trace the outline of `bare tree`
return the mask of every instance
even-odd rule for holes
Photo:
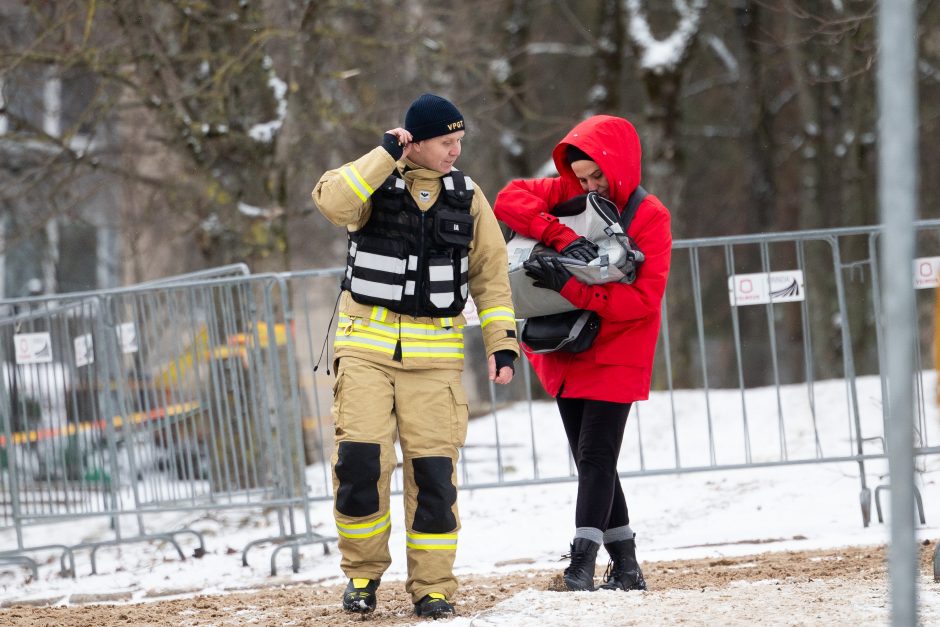
[[[627,31],[629,40],[636,52],[638,73],[645,87],[647,95],[645,137],[646,168],[649,187],[662,197],[673,213],[673,232],[681,234],[683,225],[682,201],[685,184],[679,126],[681,118],[680,99],[683,74],[697,40],[702,15],[708,0],[673,0],[673,7],[677,15],[677,22],[665,38],[657,38],[654,34],[645,9],[641,0],[626,0],[628,23]]]

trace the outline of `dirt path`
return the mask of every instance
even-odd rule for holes
[[[754,623],[798,625],[821,624],[886,624],[889,616],[884,547],[852,547],[836,550],[772,553],[730,558],[656,562],[643,565],[650,591],[646,593],[579,593],[577,605],[570,603],[570,592],[547,595],[523,594],[535,606],[521,605],[513,625],[608,624],[591,617],[592,607],[623,606],[618,624],[645,624],[668,623],[745,625]],[[132,604],[55,607],[13,607],[0,610],[0,625],[67,627],[133,625],[233,626],[238,625],[404,625],[417,623],[401,582],[389,582],[380,589],[380,608],[366,620],[347,615],[337,606],[342,587],[301,584],[249,592]],[[457,605],[459,617],[474,617],[473,625],[505,625],[505,609],[493,607],[519,592],[557,590],[558,571],[523,571],[495,576],[462,577]],[[925,544],[922,548],[921,571],[928,579],[926,594],[940,596],[940,583],[932,583],[932,545]],[[933,624],[940,616],[922,615],[923,624]],[[552,608],[555,599],[568,610]],[[577,613],[564,619],[564,611]]]

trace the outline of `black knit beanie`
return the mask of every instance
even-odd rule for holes
[[[568,144],[565,149],[565,156],[568,164],[571,165],[574,161],[584,160],[593,161],[593,158],[572,144]]]
[[[457,108],[449,101],[433,94],[425,93],[418,97],[410,106],[405,115],[405,127],[412,135],[413,141],[417,142],[466,129],[463,117]]]

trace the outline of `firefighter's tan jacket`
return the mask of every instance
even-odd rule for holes
[[[445,318],[417,317],[397,313],[382,307],[358,303],[344,290],[339,303],[340,314],[334,346],[336,357],[355,355],[378,363],[397,364],[393,357],[400,341],[401,367],[406,369],[433,368],[462,369],[464,349],[463,331],[466,321],[463,315]],[[371,216],[371,195],[397,167],[402,175],[409,193],[422,211],[434,205],[441,191],[441,173],[421,167],[406,159],[397,162],[380,146],[356,160],[324,173],[312,193],[313,199],[322,214],[333,224],[355,231],[364,226]],[[518,356],[519,350],[515,334],[516,328],[507,271],[508,263],[505,243],[492,210],[481,190],[476,185],[470,211],[474,219],[474,230],[469,252],[469,291],[479,315],[487,356],[499,350],[510,350]]]

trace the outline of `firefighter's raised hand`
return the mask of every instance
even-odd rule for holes
[[[413,138],[410,132],[403,128],[397,127],[386,131],[383,137],[382,146],[396,161],[408,155],[412,144]]]
[[[515,354],[511,351],[507,350],[501,350],[489,356],[488,360],[489,380],[499,384],[507,384],[511,382],[514,374],[514,369],[513,362],[515,358]]]

